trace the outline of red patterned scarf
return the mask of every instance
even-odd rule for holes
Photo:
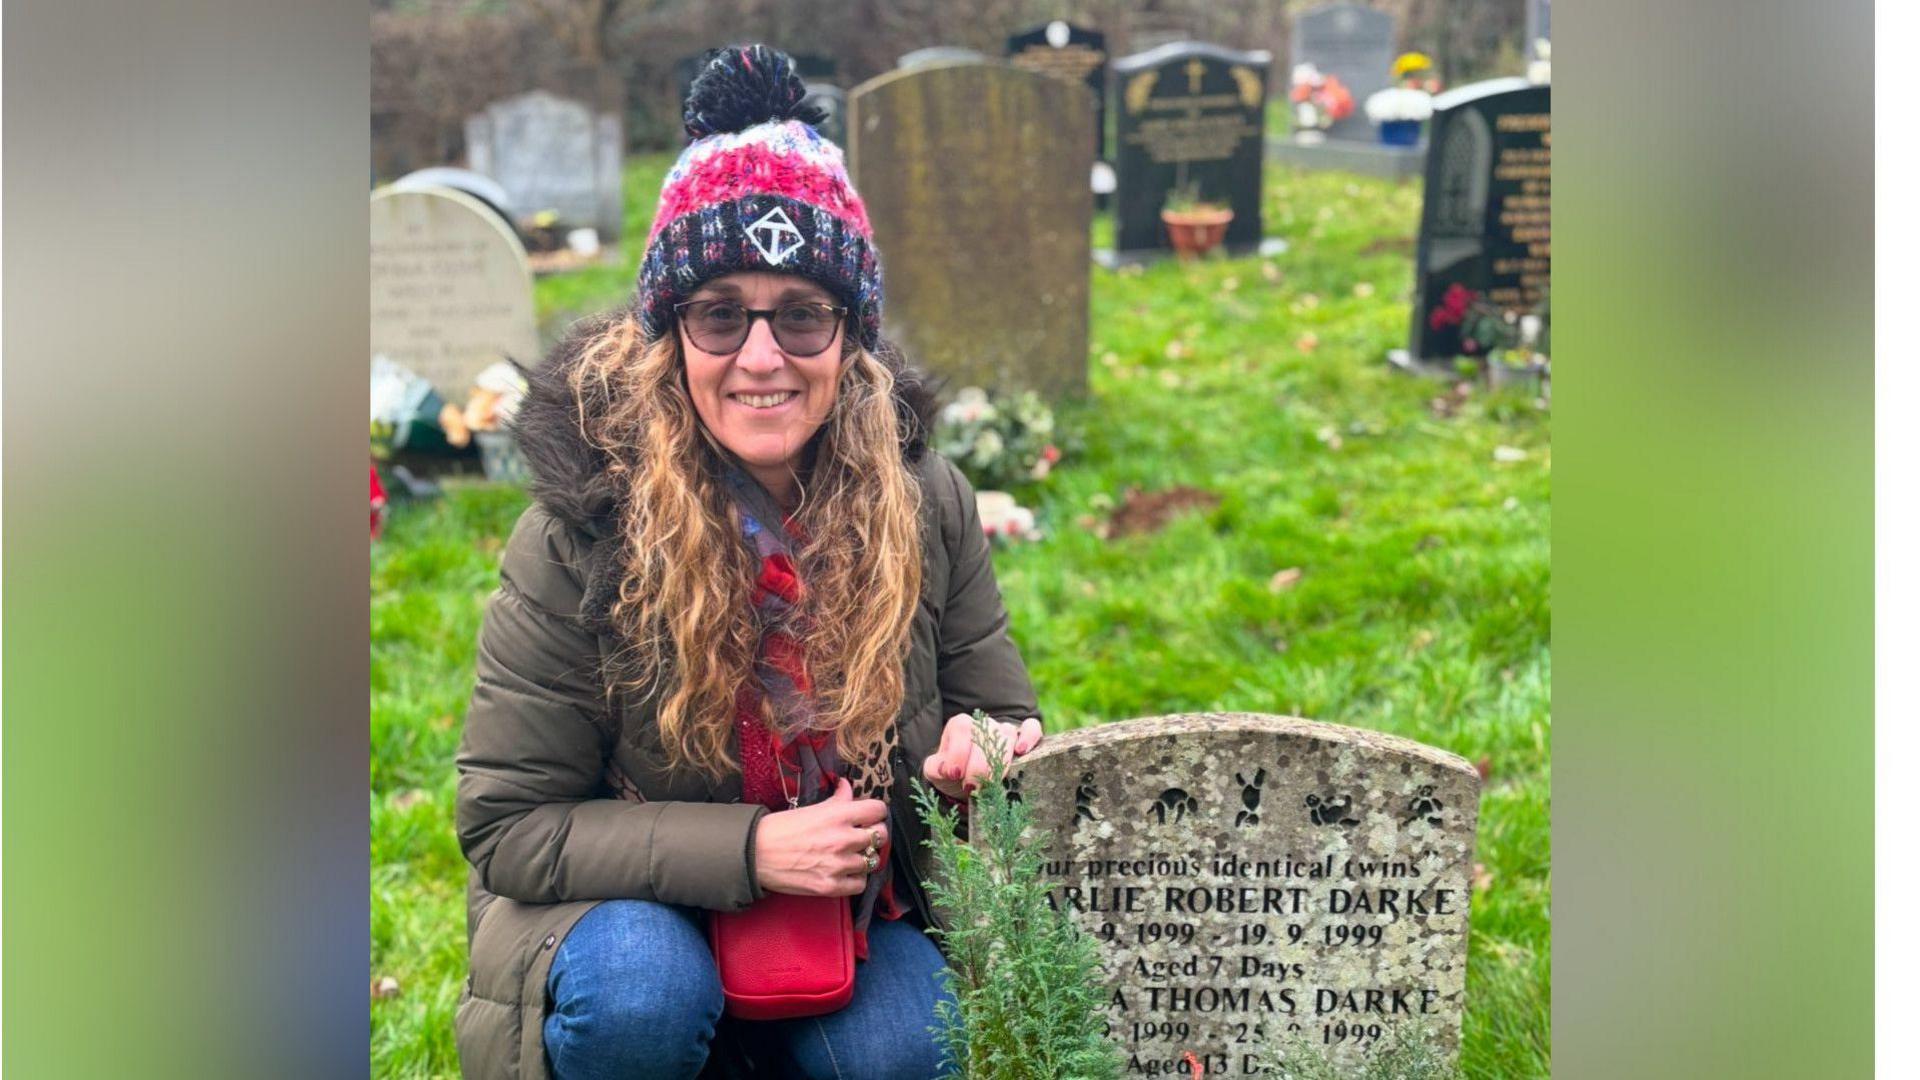
[[[760,632],[755,685],[743,688],[737,701],[735,721],[741,755],[744,801],[759,803],[777,811],[815,803],[830,797],[843,770],[834,733],[818,728],[804,648],[804,625],[798,614],[804,588],[793,559],[793,543],[799,528],[778,509],[764,488],[737,468],[727,475],[743,537],[758,560],[753,601]],[[879,866],[854,904],[857,955],[866,958],[866,930],[875,911],[888,920],[901,917],[891,886],[891,836],[895,833],[889,820],[889,843],[879,852]]]

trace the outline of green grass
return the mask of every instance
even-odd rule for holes
[[[1213,708],[1285,713],[1392,731],[1489,763],[1478,843],[1490,884],[1475,894],[1463,1070],[1470,1077],[1537,1077],[1549,1074],[1550,791],[1549,417],[1523,396],[1474,392],[1447,418],[1428,407],[1445,386],[1390,372],[1381,356],[1406,340],[1418,188],[1336,174],[1269,172],[1265,228],[1293,245],[1284,256],[1156,265],[1139,272],[1094,271],[1090,399],[1061,411],[1085,445],[1035,494],[1047,539],[996,553],[996,570],[1052,731],[1140,715]],[[451,758],[472,678],[473,641],[504,536],[525,499],[519,492],[474,485],[431,507],[398,510],[372,557],[373,972],[401,980],[401,993],[372,1003],[373,1054],[377,1075],[454,1075],[451,1017],[464,967],[464,865],[453,839]],[[1218,508],[1178,519],[1158,535],[1103,541],[1087,526],[1130,486],[1149,488],[1189,483],[1222,494]],[[588,311],[620,300],[632,276],[596,271],[538,284],[542,311]],[[631,186],[661,173],[665,159],[640,159],[628,173]],[[1301,568],[1298,585],[1270,592],[1275,571]],[[1525,450],[1525,461],[1495,462],[1499,445]]]

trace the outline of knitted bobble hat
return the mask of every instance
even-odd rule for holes
[[[647,339],[663,337],[673,323],[674,307],[707,281],[735,271],[761,271],[799,274],[821,285],[849,309],[853,334],[867,349],[878,348],[882,295],[881,269],[865,207],[849,180],[840,150],[814,130],[823,114],[803,102],[806,90],[788,55],[761,44],[714,50],[694,82],[683,114],[690,143],[665,179],[638,276],[637,301]]]

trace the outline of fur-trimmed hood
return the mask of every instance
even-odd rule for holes
[[[606,455],[587,442],[570,385],[570,375],[579,364],[587,346],[617,320],[633,314],[623,309],[577,322],[535,370],[527,373],[530,388],[510,426],[531,471],[530,494],[558,519],[598,540],[614,534],[617,496],[608,480]],[[901,450],[904,460],[915,463],[925,454],[934,408],[934,393],[920,373],[906,364],[898,350],[883,340],[876,356],[895,374],[894,399],[903,434]]]

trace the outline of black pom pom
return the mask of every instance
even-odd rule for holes
[[[816,127],[826,118],[823,110],[803,103],[807,91],[789,55],[758,43],[710,50],[692,86],[684,110],[684,126],[690,140],[724,132],[736,132],[769,121],[796,119]]]

